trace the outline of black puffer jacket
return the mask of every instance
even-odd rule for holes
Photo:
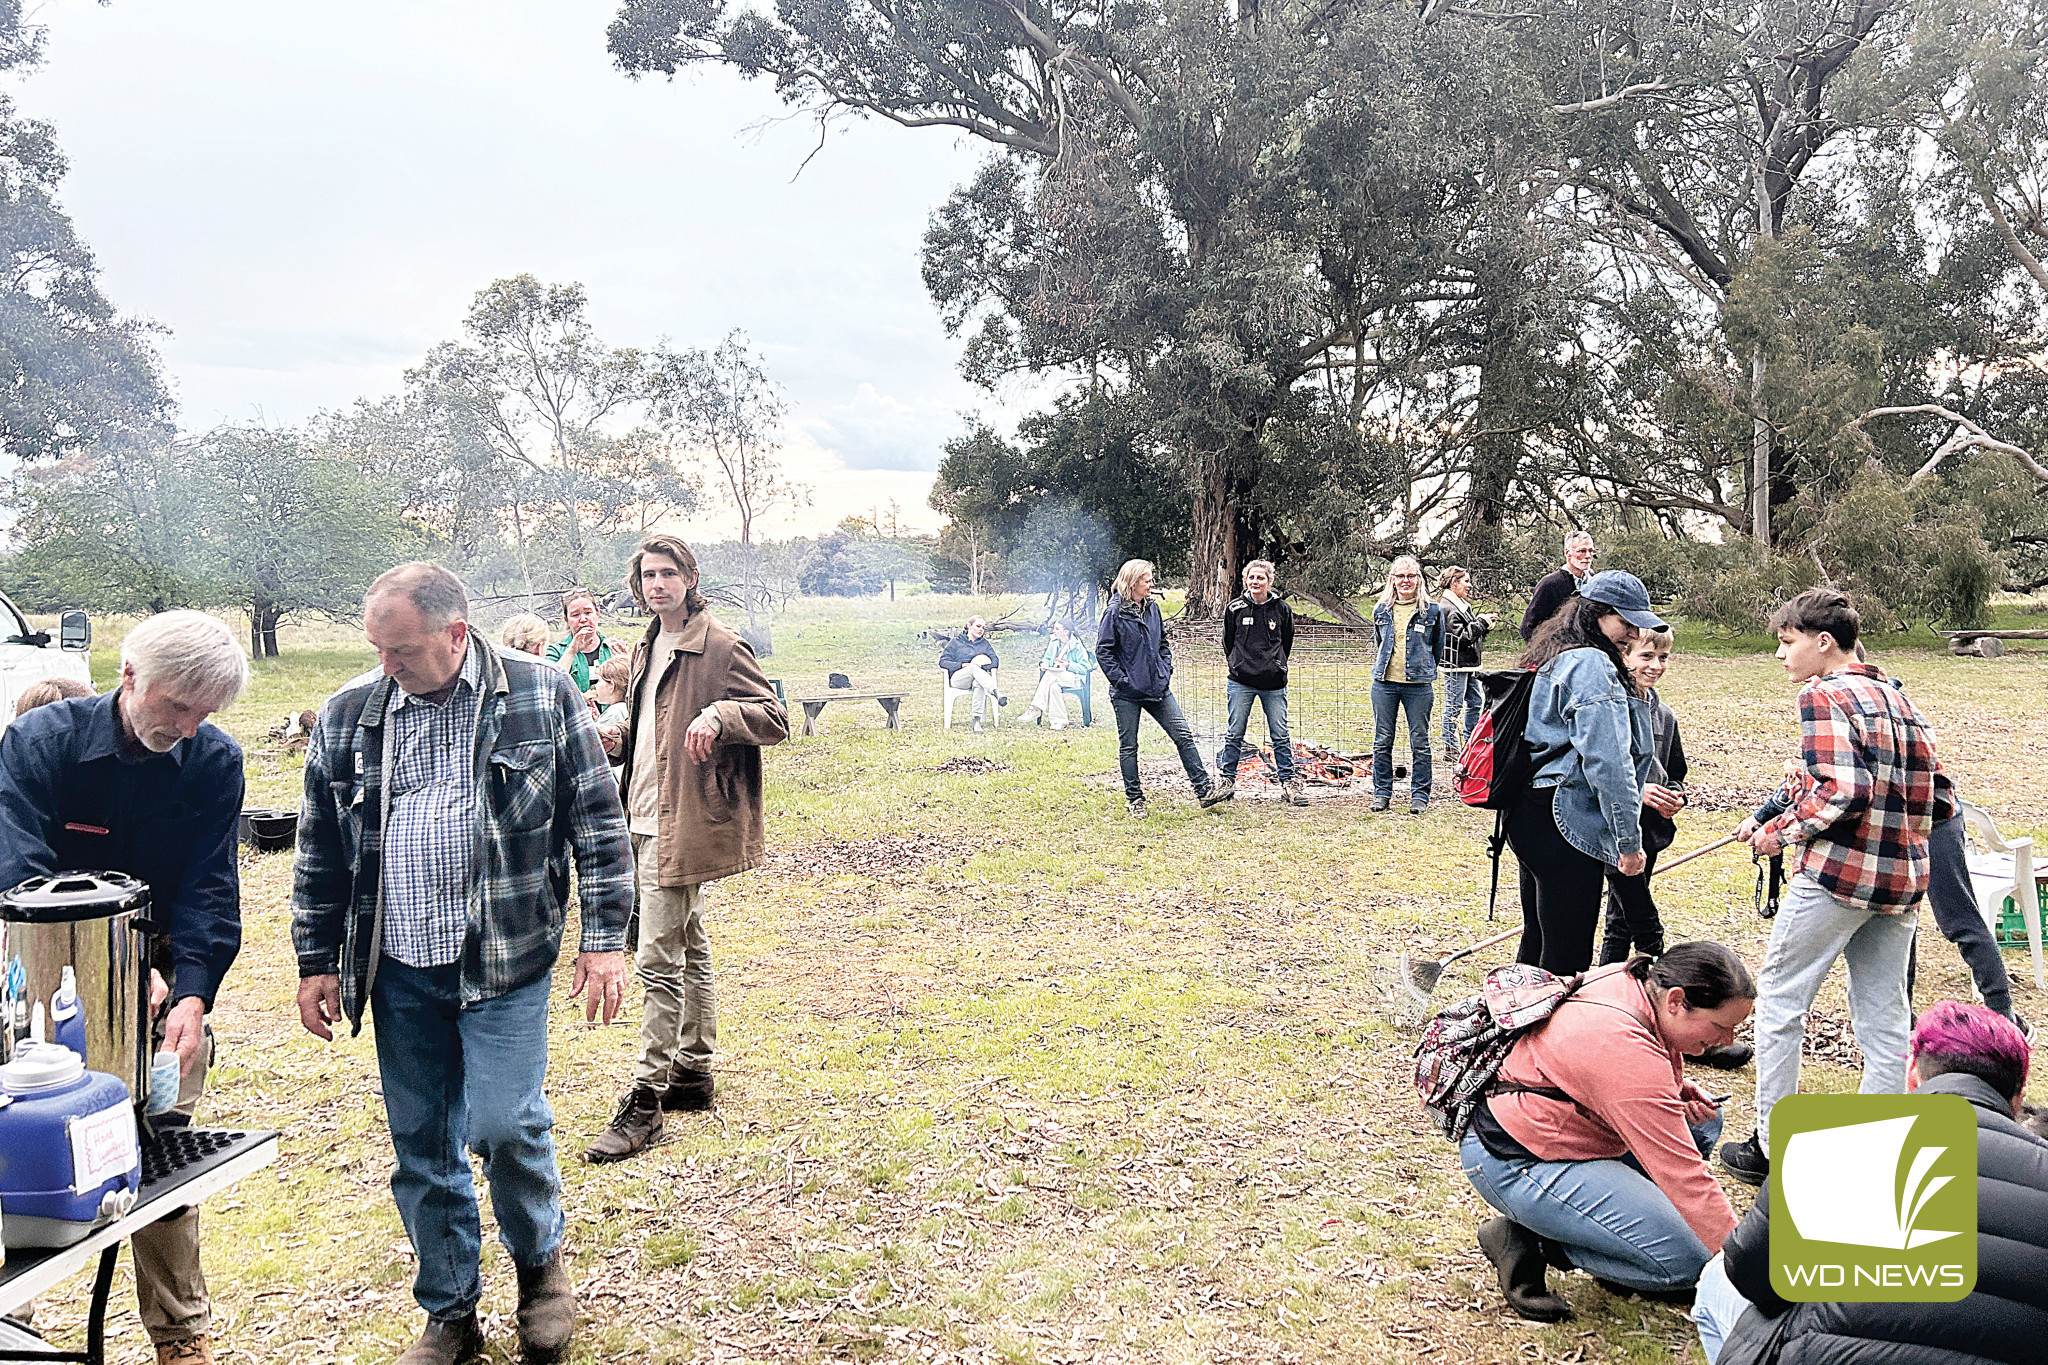
[[[2048,1144],[2024,1130],[1990,1084],[1973,1075],[1947,1072],[1924,1083],[1922,1093],[1958,1094],[1975,1106],[1978,1125],[1978,1279],[1973,1293],[1954,1303],[1787,1303],[1770,1286],[1767,1189],[1724,1245],[1725,1268],[1733,1285],[1752,1303],[1724,1343],[1717,1365],[2039,1365],[2048,1364]]]

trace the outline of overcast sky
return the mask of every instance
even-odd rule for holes
[[[47,0],[32,16],[50,29],[44,65],[11,85],[23,111],[53,121],[71,165],[62,199],[97,256],[114,302],[169,329],[159,341],[189,429],[258,418],[281,425],[398,389],[402,371],[435,342],[454,337],[471,296],[491,279],[522,272],[586,285],[598,334],[613,344],[710,343],[735,326],[749,332],[793,405],[788,472],[817,488],[815,505],[767,534],[809,534],[892,497],[922,526],[938,524],[924,503],[941,447],[968,409],[999,416],[1004,405],[965,383],[918,276],[918,248],[929,213],[976,168],[986,149],[940,131],[846,124],[797,177],[817,135],[809,120],[785,120],[770,86],[715,72],[632,82],[612,68],[602,42],[612,0],[357,0],[351,3],[266,0]],[[725,520],[704,518],[697,533],[725,534]]]

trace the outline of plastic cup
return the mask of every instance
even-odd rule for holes
[[[173,1111],[178,1104],[181,1085],[181,1068],[177,1053],[168,1049],[155,1053],[149,1075],[149,1086],[145,1112],[150,1117]]]

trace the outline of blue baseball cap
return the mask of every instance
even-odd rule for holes
[[[1650,599],[1645,586],[1635,575],[1619,570],[1605,570],[1590,576],[1578,590],[1581,597],[1615,608],[1625,621],[1636,628],[1646,630],[1668,630],[1667,624],[1652,611]]]

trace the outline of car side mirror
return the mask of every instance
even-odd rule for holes
[[[90,616],[82,610],[68,610],[61,613],[59,639],[61,651],[83,653],[89,651],[92,635]]]

